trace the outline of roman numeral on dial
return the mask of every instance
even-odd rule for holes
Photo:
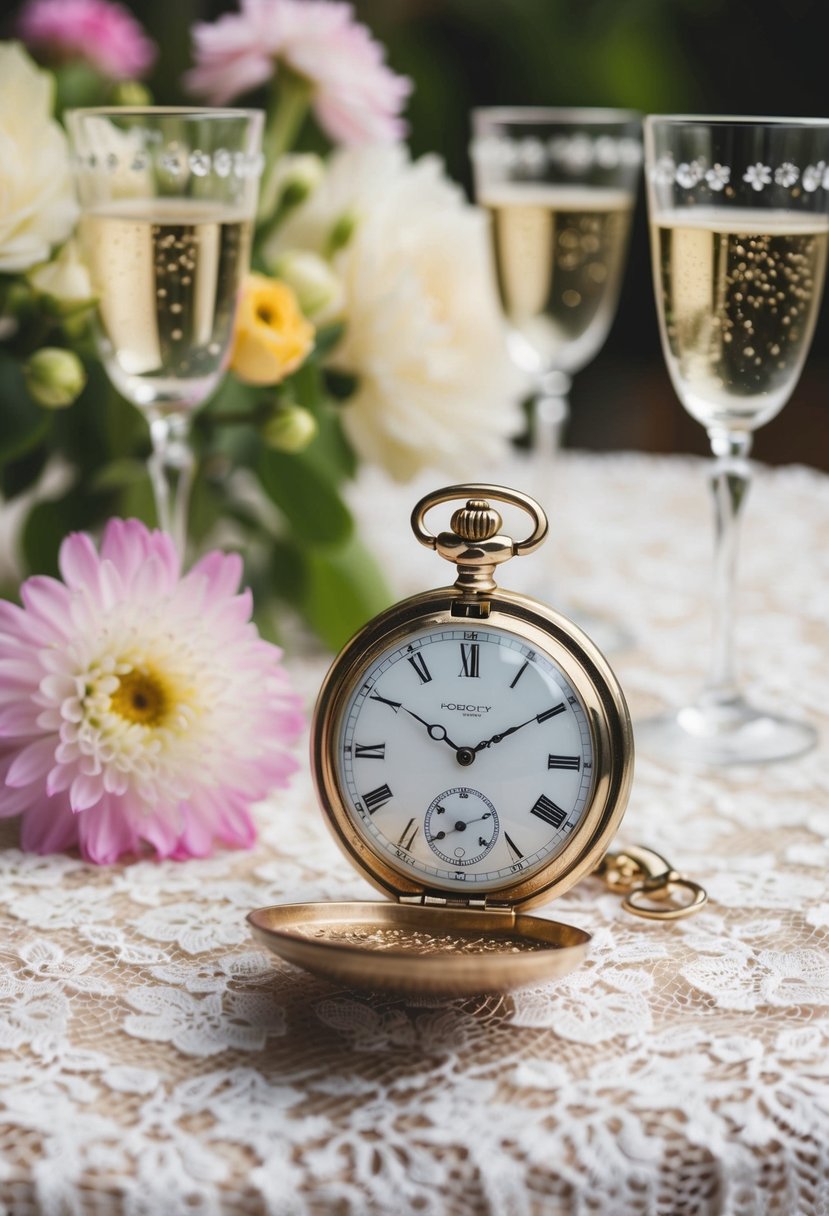
[[[432,678],[423,656],[419,652],[407,657],[408,661],[412,666],[422,683],[430,682]]]
[[[548,754],[548,769],[572,770],[577,771],[580,769],[581,760],[580,756],[567,756]]]
[[[414,818],[410,818],[398,841],[398,846],[410,852],[413,844],[419,830],[419,827]]]
[[[355,758],[385,759],[385,743],[367,745],[355,744],[354,751]]]
[[[511,855],[517,861],[523,859],[524,855],[518,847],[512,840],[509,835],[505,832],[503,836]]]
[[[567,812],[558,806],[545,795],[541,795],[531,809],[531,813],[556,829],[560,828],[567,816]]]
[[[480,647],[478,643],[461,643],[460,647],[462,667],[461,672],[458,674],[463,677],[480,677],[479,665],[480,655]]]
[[[363,795],[363,801],[369,814],[373,814],[394,796],[388,784],[384,784]]]

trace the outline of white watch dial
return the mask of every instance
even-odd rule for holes
[[[472,886],[484,891],[532,874],[547,864],[564,848],[589,805],[594,769],[593,744],[585,710],[575,689],[552,659],[517,635],[501,630],[450,625],[422,629],[380,656],[363,674],[360,686],[345,706],[338,748],[339,781],[349,813],[358,831],[374,848],[425,886],[454,891]]]

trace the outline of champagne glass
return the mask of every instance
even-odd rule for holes
[[[111,382],[148,420],[152,449],[149,466],[159,526],[171,535],[183,556],[194,458],[190,442],[191,417],[219,385],[228,359],[238,292],[249,263],[252,230],[262,166],[261,145],[263,113],[255,110],[169,107],[75,109],[66,115],[81,213],[80,242],[97,297],[95,336],[98,351]]]
[[[710,475],[716,521],[713,587],[713,647],[708,681],[692,704],[639,723],[636,740],[658,758],[719,764],[783,759],[809,750],[817,741],[813,726],[750,704],[738,686],[734,662],[733,607],[739,521],[750,483],[749,455],[754,431],[781,411],[796,385],[812,339],[822,296],[829,240],[829,120],[652,115],[645,120],[645,159],[654,284],[663,351],[673,386],[684,408],[706,428],[714,457]]]
[[[585,367],[602,348],[615,317],[625,265],[642,161],[640,116],[633,111],[591,108],[475,108],[471,149],[476,201],[489,212],[496,273],[512,359],[526,374],[531,387],[533,436],[531,462],[534,495],[549,509],[553,466],[569,411],[569,393],[573,375]],[[608,622],[586,621],[584,612],[578,615],[603,649],[621,645],[623,635]]]
[[[472,158],[476,201],[490,213],[497,280],[506,321],[509,350],[515,362],[529,376],[535,399],[536,447],[541,458],[554,456],[569,412],[568,395],[573,375],[589,363],[604,344],[616,311],[625,263],[641,162],[640,117],[632,111],[606,109],[486,108],[473,110]],[[548,480],[550,470],[542,464],[542,473]]]

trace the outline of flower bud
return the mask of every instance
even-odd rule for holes
[[[145,107],[151,105],[153,101],[152,93],[144,84],[137,80],[123,80],[115,83],[111,95],[111,104],[118,106],[133,107]]]
[[[28,276],[29,282],[38,294],[47,298],[58,314],[66,314],[93,303],[94,292],[88,271],[80,256],[75,241],[69,241],[63,248],[58,257],[35,268]]]
[[[277,161],[261,188],[258,212],[260,218],[270,217],[274,212],[285,213],[301,203],[315,190],[325,174],[325,164],[321,157],[312,153],[285,155]]]
[[[291,454],[300,452],[314,439],[318,431],[318,424],[312,414],[303,407],[291,404],[281,406],[278,410],[263,426],[262,433],[265,443],[272,449]]]
[[[54,347],[43,347],[32,355],[23,368],[26,385],[31,397],[37,404],[49,409],[60,409],[71,405],[80,394],[86,384],[86,372],[79,358],[72,351]]]
[[[295,250],[288,252],[277,258],[272,268],[275,276],[293,288],[303,313],[317,324],[328,323],[338,318],[343,311],[345,299],[342,282],[325,259],[310,251]]]
[[[325,166],[321,157],[312,153],[304,153],[285,158],[284,175],[281,182],[282,196],[283,200],[293,206],[305,200],[318,186],[325,174]]]
[[[350,242],[357,225],[357,216],[352,212],[344,212],[335,223],[328,236],[326,247],[326,252],[330,258]]]

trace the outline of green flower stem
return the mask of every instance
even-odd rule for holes
[[[277,76],[272,85],[263,140],[263,152],[265,160],[259,218],[263,220],[262,207],[266,210],[273,205],[274,200],[270,199],[270,183],[279,160],[293,146],[308,110],[313,90],[311,82],[280,64]]]
[[[205,426],[210,427],[248,425],[258,426],[272,413],[274,408],[270,403],[261,407],[256,407],[247,411],[220,411],[203,413],[201,420]]]

